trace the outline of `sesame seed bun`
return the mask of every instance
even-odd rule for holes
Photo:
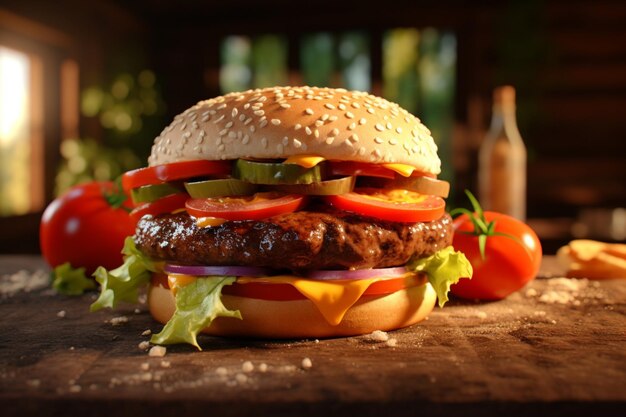
[[[209,328],[203,330],[204,333],[219,336],[236,336],[266,338],[321,338],[360,335],[370,333],[376,330],[388,331],[409,326],[422,320],[433,310],[436,300],[436,293],[431,284],[427,283],[383,296],[363,296],[347,311],[341,323],[335,326],[328,323],[313,303],[308,300],[280,301],[272,301],[225,295],[220,299],[229,310],[240,310],[243,320],[220,317],[214,320]],[[170,290],[157,285],[150,285],[148,296],[149,309],[154,318],[161,323],[166,323],[174,313],[175,307],[174,297]]]
[[[308,87],[275,87],[229,94],[200,102],[176,117],[172,123],[156,138],[148,161],[150,166],[180,161],[202,159],[211,160],[247,158],[278,159],[296,155],[317,155],[327,159],[373,163],[399,163],[413,166],[416,170],[436,175],[440,173],[440,161],[437,155],[437,149],[429,130],[414,116],[396,104],[364,92],[355,92],[339,89]]]

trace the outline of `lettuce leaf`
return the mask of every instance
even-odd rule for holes
[[[67,262],[58,266],[52,271],[52,288],[58,293],[66,295],[81,295],[86,290],[94,289],[96,286],[94,281],[86,276],[85,272],[85,268],[73,268],[69,262]]]
[[[94,274],[97,282],[101,285],[99,298],[90,306],[90,311],[94,312],[106,307],[113,308],[120,302],[136,303],[138,300],[138,289],[143,286],[149,283],[151,272],[157,272],[161,270],[161,262],[156,262],[142,254],[136,247],[132,238],[127,236],[122,252],[124,255],[124,263],[119,267],[111,271],[107,271],[104,267],[98,267]]]
[[[185,286],[176,286],[175,304],[176,308],[175,312],[161,332],[152,336],[151,343],[158,344],[165,344],[188,343],[195,346],[198,350],[202,350],[196,340],[197,334],[204,328],[208,327],[216,317],[230,317],[242,319],[240,312],[228,310],[221,301],[222,288],[235,282],[236,277],[202,277]]]
[[[444,249],[439,251],[427,258],[415,259],[411,261],[407,265],[407,270],[415,272],[425,272],[428,276],[429,281],[435,290],[437,294],[439,306],[443,307],[445,303],[449,300],[448,295],[451,285],[455,284],[462,278],[471,278],[473,271],[470,263],[462,252],[454,251],[453,247],[449,246]]]

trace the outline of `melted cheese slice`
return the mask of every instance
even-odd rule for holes
[[[347,311],[362,295],[372,283],[380,280],[380,278],[376,278],[360,280],[340,281],[318,281],[299,278],[292,276],[274,276],[270,278],[254,278],[242,277],[237,280],[238,283],[244,284],[250,282],[264,282],[280,284],[287,284],[291,285],[298,290],[301,294],[314,303],[329,324],[334,325],[338,325],[342,320]]]
[[[218,226],[228,221],[227,219],[211,217],[201,217],[196,219],[196,223],[198,228],[204,228],[209,227]]]
[[[409,165],[396,163],[389,163],[385,164],[382,164],[384,167],[397,173],[405,177],[410,177],[415,169],[414,167]]]
[[[375,278],[359,280],[324,281],[309,280],[287,275],[267,277],[239,277],[236,283],[243,284],[257,282],[291,285],[314,304],[329,324],[338,326],[348,309],[354,305],[371,284],[384,278]],[[175,295],[178,288],[189,284],[198,278],[188,275],[172,274],[167,277],[170,290]]]
[[[282,163],[289,164],[296,164],[305,168],[311,168],[315,166],[321,162],[325,160],[325,158],[320,156],[312,155],[293,155],[295,156],[290,156]]]

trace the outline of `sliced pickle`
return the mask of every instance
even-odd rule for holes
[[[187,191],[192,198],[208,198],[219,197],[242,196],[250,195],[255,193],[258,187],[251,183],[231,178],[225,179],[218,179],[190,182],[185,182],[185,187]]]
[[[295,164],[289,164],[265,162],[260,162],[238,159],[234,166],[233,176],[241,180],[256,184],[274,185],[283,184],[287,185],[296,184],[305,184],[318,183],[323,180],[322,169],[319,164],[311,168],[305,168]]]
[[[175,185],[171,183],[162,183],[164,184],[147,185],[132,189],[130,193],[132,200],[135,204],[152,202],[161,198],[173,194],[181,193],[181,187]]]
[[[319,183],[303,184],[281,185],[276,185],[271,188],[274,190],[290,194],[316,195],[320,196],[337,195],[345,194],[352,191],[354,187],[356,177],[352,176],[348,176],[346,177],[318,182]]]

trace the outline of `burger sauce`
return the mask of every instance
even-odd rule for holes
[[[504,86],[496,89],[493,96],[493,111],[491,125],[479,152],[479,198],[484,209],[504,213],[524,221],[526,214],[526,149],[517,126],[515,100],[515,89],[510,86]]]

